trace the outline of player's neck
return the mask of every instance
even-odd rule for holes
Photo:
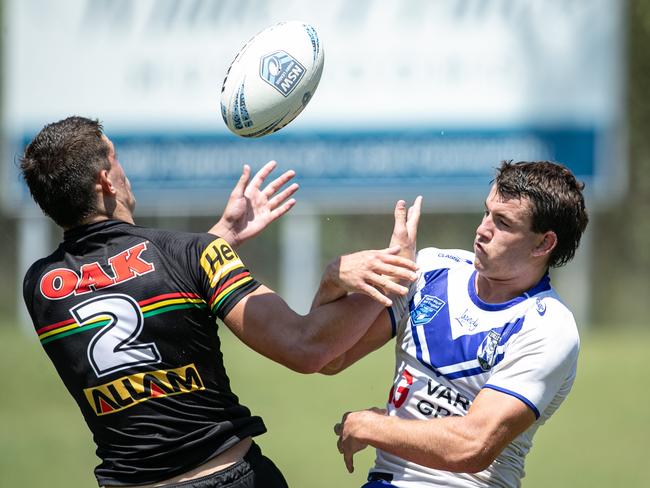
[[[504,303],[520,295],[535,286],[542,278],[545,274],[547,270],[540,270],[539,272],[523,275],[511,277],[489,277],[477,272],[474,285],[477,294],[480,299],[487,303]]]
[[[123,206],[118,204],[110,213],[101,208],[95,213],[84,220],[80,225],[95,223],[107,220],[119,220],[130,224],[134,224],[133,213]]]

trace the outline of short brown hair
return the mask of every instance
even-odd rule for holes
[[[550,161],[522,162],[503,161],[494,180],[497,192],[500,196],[510,198],[528,198],[532,205],[532,232],[543,233],[551,230],[557,235],[558,243],[550,254],[549,267],[559,267],[570,261],[574,256],[587,225],[588,219],[583,195],[584,183],[578,181],[570,170],[562,164]]]
[[[27,147],[20,163],[22,174],[32,196],[41,209],[61,227],[70,228],[78,225],[97,210],[97,205],[94,188],[99,170],[110,168],[108,143],[103,139],[103,129],[99,121],[75,116],[45,126]]]

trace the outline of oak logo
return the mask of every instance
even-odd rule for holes
[[[152,398],[163,397],[205,389],[200,376],[194,364],[190,364],[179,368],[167,370],[159,370],[125,376],[105,384],[90,388],[84,389],[85,396],[96,414],[99,416],[114,413],[125,409]]]
[[[109,258],[108,263],[113,273],[107,273],[98,261],[80,266],[79,273],[67,268],[57,268],[48,272],[40,280],[40,290],[43,296],[52,300],[57,300],[65,298],[73,294],[78,295],[109,287],[155,270],[154,264],[143,259],[141,255],[143,251],[147,249],[147,243],[143,242]]]

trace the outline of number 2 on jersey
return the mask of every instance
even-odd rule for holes
[[[160,362],[161,358],[157,347],[152,343],[140,343],[136,340],[142,331],[144,320],[142,312],[137,302],[128,295],[120,294],[109,294],[87,300],[72,308],[70,312],[78,323],[82,325],[94,319],[106,318],[110,321],[91,339],[87,352],[88,358],[97,376],[101,377],[111,373],[136,366]]]

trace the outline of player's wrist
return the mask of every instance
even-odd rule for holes
[[[374,424],[377,420],[377,414],[369,410],[362,410],[350,414],[351,418],[349,420],[351,421],[350,430],[351,435],[358,441],[367,444],[373,441],[372,433]]]
[[[226,220],[222,218],[207,232],[222,238],[227,242],[234,248],[238,247],[242,243],[239,235]]]

